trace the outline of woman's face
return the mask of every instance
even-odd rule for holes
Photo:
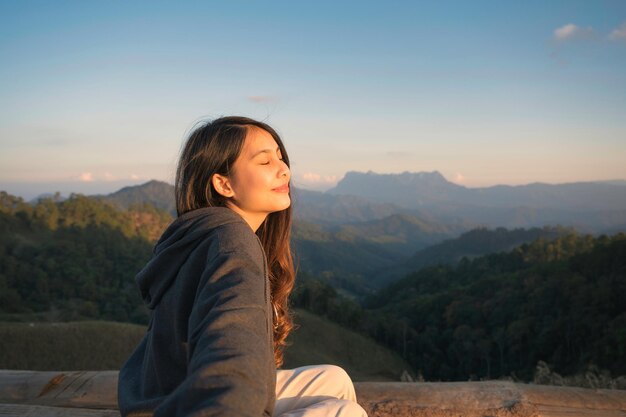
[[[290,203],[289,189],[290,173],[289,167],[283,162],[281,152],[274,138],[265,130],[252,126],[248,126],[248,130],[241,153],[232,167],[228,182],[233,195],[228,200],[227,205],[242,216],[255,231],[270,213],[283,210],[289,207]]]

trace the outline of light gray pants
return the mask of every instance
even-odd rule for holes
[[[333,365],[312,365],[293,369],[277,370],[276,397],[276,403],[273,417],[367,417],[366,411],[356,402],[356,396],[353,384],[349,376],[341,367]]]

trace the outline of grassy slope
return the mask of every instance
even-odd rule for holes
[[[399,381],[403,371],[412,369],[399,356],[368,338],[304,310],[297,309],[295,320],[301,327],[293,332],[287,340],[293,344],[288,347],[285,356],[285,369],[310,364],[321,364],[325,363],[336,364],[344,368],[354,381]]]
[[[141,339],[145,331],[145,326],[122,323],[98,321],[63,323],[12,323],[0,322],[0,369],[59,370],[95,370],[118,369]],[[296,321],[301,327],[291,334],[289,340],[293,344],[287,350],[284,368],[313,364],[329,363],[340,365],[356,380],[398,380],[403,370],[410,368],[396,355],[367,338],[305,311],[296,309]]]
[[[85,321],[83,322],[53,323],[12,323],[4,322],[0,323],[0,369],[54,370],[63,371],[80,370],[97,370],[118,369],[142,337],[146,326],[122,323],[99,321]]]

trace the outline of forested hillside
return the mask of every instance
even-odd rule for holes
[[[454,265],[464,257],[469,259],[488,254],[512,250],[516,246],[542,238],[551,240],[575,231],[572,227],[568,228],[560,226],[545,226],[541,228],[535,227],[529,229],[519,228],[511,230],[501,227],[494,229],[489,229],[485,227],[479,227],[463,233],[457,237],[445,240],[416,251],[411,257],[402,262],[396,264],[390,268],[381,269],[376,275],[375,280],[383,284],[389,284],[415,271],[428,266],[443,264]]]
[[[113,204],[122,209],[126,209],[141,204],[148,203],[157,208],[170,213],[172,216],[176,216],[176,211],[174,191],[174,186],[162,181],[152,180],[148,182],[137,186],[127,186],[113,193],[106,195],[96,197],[102,200]]]
[[[470,260],[465,258],[456,266],[439,266],[424,268],[393,284],[367,299],[364,307],[338,294],[336,290],[315,279],[308,280],[294,294],[294,302],[312,311],[367,334],[398,352],[428,380],[465,380],[473,378],[494,378],[512,375],[523,380],[531,380],[538,361],[546,362],[563,376],[584,372],[588,366],[596,366],[611,372],[613,376],[626,374],[626,270],[626,234],[595,238],[572,233],[554,240],[539,239],[530,244],[524,244],[509,252],[483,256]]]
[[[531,242],[541,238],[545,240],[552,240],[563,235],[575,233],[575,229],[556,226],[545,226],[541,228],[532,228],[528,229],[518,228],[511,230],[501,227],[491,230],[485,227],[476,228],[461,234],[456,238],[447,240],[418,251],[406,262],[405,266],[414,270],[439,264],[455,264],[464,257],[471,259],[478,256],[510,250],[525,243]]]
[[[31,319],[64,320],[86,318],[95,318],[144,323],[147,317],[133,278],[150,257],[154,240],[159,236],[171,219],[170,215],[149,205],[136,205],[126,210],[120,210],[106,203],[80,195],[73,195],[63,202],[55,202],[51,199],[42,199],[33,206],[14,196],[0,192],[0,314],[35,313]]]

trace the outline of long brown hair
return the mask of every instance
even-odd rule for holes
[[[263,129],[271,135],[279,147],[284,163],[290,166],[288,155],[282,141],[276,131],[266,124],[249,118],[237,116],[228,116],[204,123],[191,132],[182,151],[176,173],[175,193],[178,216],[195,209],[216,206],[226,206],[226,199],[214,189],[211,179],[214,174],[229,176],[231,168],[241,152],[248,129],[253,126]],[[274,357],[277,368],[283,365],[283,350],[286,345],[286,338],[294,326],[289,309],[288,298],[294,286],[295,273],[290,244],[290,237],[292,217],[291,204],[287,209],[269,214],[263,223],[256,232],[263,246],[267,258],[269,278],[271,285],[271,302],[274,313]]]

